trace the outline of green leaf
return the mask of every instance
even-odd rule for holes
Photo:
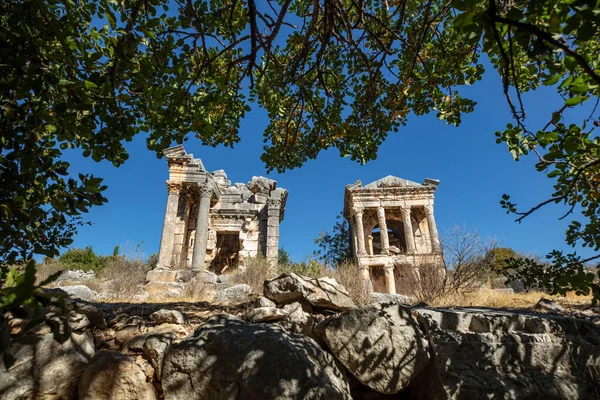
[[[87,89],[96,89],[97,87],[97,85],[93,82],[86,80],[85,79],[84,84]]]
[[[552,77],[543,81],[543,84],[547,86],[550,86],[555,84],[560,80],[561,76],[560,75],[556,75]]]
[[[579,104],[588,99],[590,97],[576,96],[565,100],[565,106],[574,106]]]

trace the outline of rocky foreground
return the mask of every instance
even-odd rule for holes
[[[589,320],[551,313],[516,312],[473,308],[437,309],[425,305],[409,306],[401,296],[378,295],[372,305],[356,307],[343,287],[331,278],[310,279],[287,273],[264,284],[264,296],[236,305],[190,304],[94,304],[79,300],[69,300],[71,339],[61,344],[55,341],[47,326],[39,327],[37,344],[13,344],[8,352],[17,360],[8,370],[0,363],[0,398],[5,399],[207,399],[593,399],[600,399],[600,327]],[[14,334],[28,322],[7,314]]]

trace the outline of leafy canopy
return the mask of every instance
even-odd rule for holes
[[[537,158],[536,168],[554,182],[554,192],[551,197],[523,211],[505,194],[500,204],[508,213],[517,215],[518,223],[537,210],[549,204],[563,204],[567,206],[564,217],[573,216],[566,233],[566,244],[573,246],[588,246],[596,253],[584,260],[575,253],[565,254],[560,251],[553,251],[546,257],[550,264],[541,264],[533,260],[511,260],[513,268],[529,267],[531,271],[546,271],[541,276],[554,277],[542,280],[551,291],[576,290],[580,294],[589,293],[592,288],[596,302],[600,297],[598,289],[590,284],[594,278],[581,272],[585,263],[600,257],[600,138],[595,130],[600,124],[597,111],[600,91],[600,36],[598,31],[600,24],[600,2],[575,0],[498,2],[486,0],[466,0],[453,3],[458,12],[453,21],[454,26],[468,36],[467,45],[477,45],[479,54],[486,54],[502,77],[503,89],[514,120],[504,131],[496,132],[497,142],[506,144],[516,160],[531,153]],[[551,87],[562,100],[560,108],[548,111],[547,122],[541,126],[531,126],[526,119],[526,105],[521,94],[543,86]],[[573,108],[590,101],[595,102],[587,118],[577,121],[569,113]]]

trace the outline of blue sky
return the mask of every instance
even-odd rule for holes
[[[499,201],[503,193],[507,193],[523,208],[537,204],[552,193],[552,181],[535,171],[533,156],[515,163],[504,144],[496,144],[494,133],[510,122],[510,116],[497,73],[488,70],[481,82],[462,90],[462,94],[478,102],[474,112],[464,116],[461,127],[447,126],[433,115],[410,118],[409,123],[396,134],[392,133],[380,149],[377,159],[363,166],[340,156],[336,149],[326,151],[300,168],[281,174],[268,174],[260,159],[263,143],[262,133],[268,122],[265,112],[254,106],[241,125],[241,141],[234,149],[203,147],[195,137],[185,143],[186,150],[201,158],[208,171],[224,169],[232,182],[248,182],[253,175],[268,176],[278,181],[278,185],[289,190],[286,213],[280,229],[280,244],[297,260],[302,260],[315,250],[314,239],[321,230],[330,230],[342,208],[345,185],[360,179],[365,184],[390,174],[418,182],[427,177],[439,179],[441,183],[436,193],[435,215],[441,235],[454,225],[465,225],[471,229],[478,229],[483,235],[496,238],[503,245],[521,252],[543,254],[554,248],[567,249],[563,238],[568,222],[557,220],[566,210],[561,206],[549,206],[537,212],[519,224],[500,207]],[[73,246],[80,247],[91,245],[97,253],[110,254],[115,245],[140,245],[147,255],[158,251],[167,194],[165,182],[168,177],[167,163],[145,147],[145,138],[140,135],[126,146],[130,154],[129,160],[117,169],[107,162],[98,163],[78,156],[69,157],[74,172],[90,172],[105,179],[107,204],[93,209],[86,218],[94,224],[80,228]],[[525,95],[529,123],[535,128],[544,124],[552,111],[560,107],[561,101],[552,89]]]

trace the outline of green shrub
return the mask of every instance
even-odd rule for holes
[[[314,259],[308,259],[307,261],[299,262],[292,262],[287,264],[279,265],[277,270],[278,274],[289,273],[295,273],[299,275],[310,277],[318,277],[323,276],[326,269],[326,267],[318,261]]]
[[[111,257],[103,256],[95,254],[91,246],[89,246],[83,249],[77,248],[71,248],[62,255],[60,256],[59,261],[66,269],[75,270],[91,271],[98,272],[105,268],[107,263]]]

